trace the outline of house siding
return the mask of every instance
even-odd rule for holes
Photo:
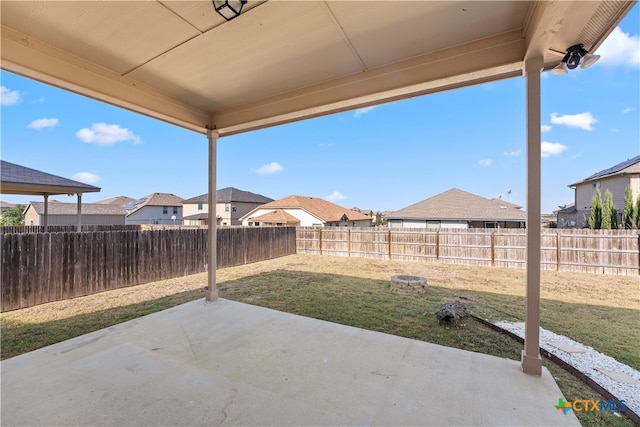
[[[125,215],[93,215],[81,214],[81,221],[82,225],[125,225]],[[47,225],[67,225],[74,226],[78,224],[78,220],[77,215],[57,214],[53,214],[49,213],[48,218]],[[39,215],[33,207],[30,205],[25,213],[24,224],[28,226],[39,226],[44,225],[44,215]]]
[[[596,188],[600,189],[603,202],[604,200],[604,195],[607,189],[612,193],[614,205],[619,212],[622,212],[624,205],[624,198],[626,187],[630,185],[635,201],[640,191],[638,188],[638,182],[640,178],[626,175],[628,176],[619,176],[595,180],[576,185],[575,190],[576,222],[576,228],[582,228],[587,227],[591,208],[591,201],[596,191]],[[599,183],[599,187],[593,186]]]
[[[175,223],[171,218],[174,214],[176,217],[175,224],[181,224],[182,218],[182,206],[178,206],[176,215],[173,212],[173,206],[168,206],[167,214],[163,214],[163,206],[145,206],[127,216],[126,225],[135,224],[164,224],[171,225]]]

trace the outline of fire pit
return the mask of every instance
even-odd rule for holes
[[[427,279],[424,277],[416,276],[400,275],[396,275],[391,277],[391,290],[397,293],[404,294],[421,294],[426,292],[427,286]]]

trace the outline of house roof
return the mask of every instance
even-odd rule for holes
[[[111,204],[120,206],[124,206],[136,200],[132,198],[125,196],[118,196],[116,197],[110,198],[95,202],[93,203],[100,204]]]
[[[240,16],[228,22],[216,13],[211,1],[148,1],[0,1],[2,25],[0,54],[3,69],[202,133],[212,126],[223,136],[308,118],[521,75],[523,60],[542,57],[545,71],[559,64],[569,46],[580,43],[589,51],[594,52],[636,2],[628,1],[403,1],[249,1]]]
[[[8,162],[4,160],[0,160],[0,193],[5,194],[42,195],[75,194],[90,192],[99,192],[101,188],[87,184],[40,171]]]
[[[557,214],[560,213],[573,213],[577,211],[575,205],[573,202],[561,207],[559,205],[559,209],[554,211],[553,213]]]
[[[226,203],[236,202],[247,203],[267,203],[273,201],[273,199],[257,194],[232,187],[228,187],[216,191],[216,202],[219,203],[221,202]],[[186,200],[182,204],[208,203],[208,193],[206,193]]]
[[[139,210],[146,206],[182,206],[183,202],[183,199],[173,194],[167,193],[153,193],[142,198],[135,200],[124,206],[124,209],[130,214]]]
[[[612,177],[624,174],[640,174],[640,155],[617,164],[613,166],[595,173],[584,179],[575,183],[568,185],[571,187],[581,184],[591,182],[600,179]]]
[[[288,213],[282,209],[276,209],[262,215],[252,218],[253,221],[267,222],[289,224],[299,224],[300,220],[294,216]]]
[[[313,215],[319,219],[326,222],[333,222],[347,220],[370,220],[371,218],[359,212],[348,209],[327,201],[321,198],[317,198],[304,196],[293,195],[263,205],[256,209],[302,209]],[[249,217],[251,212],[243,217]]]
[[[495,220],[506,221],[526,221],[526,213],[518,208],[513,204],[496,199],[489,199],[454,188],[437,195],[386,215],[387,219],[409,219],[442,220],[489,221]]]
[[[9,209],[17,205],[10,203],[4,201],[0,201],[0,209]]]
[[[81,207],[81,212],[83,216],[90,215],[101,215],[99,216],[116,215],[122,216],[126,215],[126,211],[121,207],[115,205],[90,203],[85,204],[83,203]],[[77,203],[70,203],[54,201],[50,201],[48,204],[48,215],[77,215]],[[29,206],[33,207],[33,208],[38,215],[44,215],[44,202],[35,202],[31,201],[24,211],[29,210]]]

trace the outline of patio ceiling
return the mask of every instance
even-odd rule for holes
[[[627,1],[304,1],[251,1],[237,19],[227,22],[215,12],[210,1],[1,1],[1,67],[6,70],[203,133],[212,126],[223,136],[302,119],[520,75],[525,58],[543,57],[545,70],[558,64],[568,46],[582,42],[588,50],[594,51],[635,3]]]

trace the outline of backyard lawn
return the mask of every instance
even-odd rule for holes
[[[461,299],[467,303],[471,313],[489,321],[524,319],[525,272],[521,270],[463,266],[432,263],[415,263],[305,255],[294,255],[258,263],[218,270],[218,282],[220,297],[320,319],[444,345],[519,360],[522,346],[506,336],[493,331],[471,318],[465,319],[457,326],[438,325],[435,312],[442,302]],[[541,309],[542,327],[569,337],[640,370],[640,282],[637,276],[625,277],[552,272],[542,272]],[[196,299],[203,298],[207,277],[205,273],[141,285],[5,313],[0,316],[2,331],[2,359]],[[585,385],[551,363],[545,362],[567,399],[600,399],[598,395]],[[394,275],[414,275],[427,277],[429,291],[420,295],[399,295],[390,291],[390,278]],[[619,417],[610,412],[578,413],[582,425],[634,425],[625,417]]]

